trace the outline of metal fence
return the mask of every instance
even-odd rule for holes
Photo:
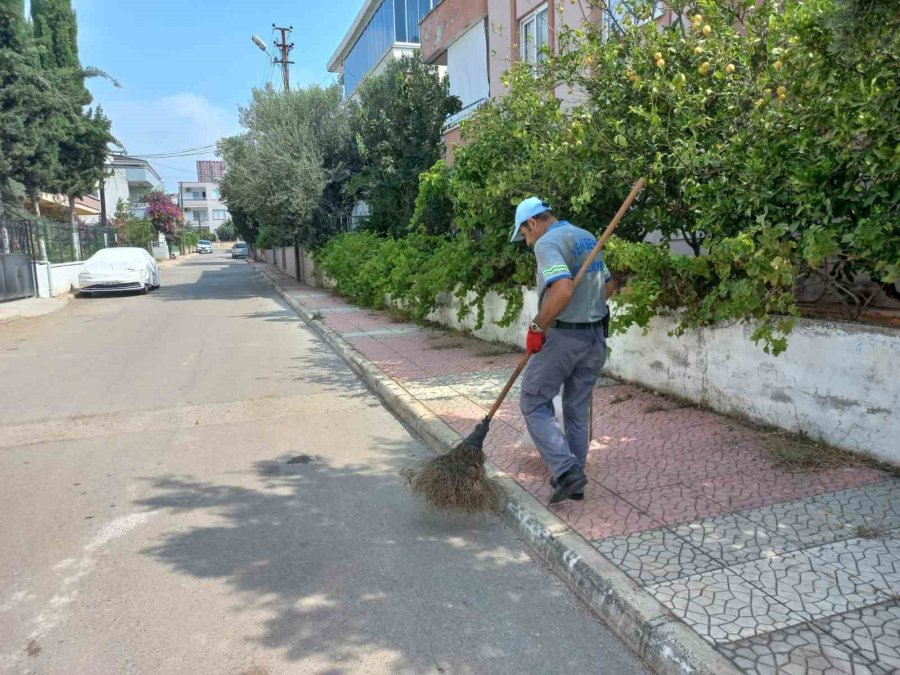
[[[38,260],[44,260],[54,263],[61,263],[85,260],[101,249],[118,246],[118,236],[115,229],[98,225],[78,224],[74,230],[68,223],[45,220],[35,220],[31,225],[33,230],[34,252]]]
[[[33,259],[33,248],[30,224],[26,221],[11,221],[4,219],[0,219],[0,301],[4,301],[35,296],[36,284]]]

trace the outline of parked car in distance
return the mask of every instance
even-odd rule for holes
[[[134,247],[103,248],[89,258],[83,265],[78,278],[81,296],[89,296],[99,293],[134,291],[145,293],[160,286],[159,269],[155,260],[145,249]]]
[[[211,242],[207,240],[200,240],[197,245],[196,251],[199,253],[213,253],[213,248]]]
[[[247,258],[249,255],[249,248],[247,242],[236,242],[233,246],[231,252],[232,258]]]

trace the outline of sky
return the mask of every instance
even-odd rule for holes
[[[239,132],[238,107],[247,103],[252,89],[270,81],[280,88],[280,71],[271,67],[271,60],[251,42],[251,34],[258,34],[273,49],[272,23],[293,27],[290,80],[293,87],[334,82],[325,65],[363,4],[363,0],[151,0],[72,0],[78,19],[80,59],[83,65],[101,68],[121,83],[122,89],[99,77],[87,82],[95,101],[113,122],[112,131],[130,154],[153,154],[212,145],[221,137]],[[149,161],[163,178],[168,191],[177,191],[177,181],[196,180],[195,160],[216,158],[213,152],[198,156]]]

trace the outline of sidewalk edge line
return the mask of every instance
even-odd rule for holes
[[[739,669],[623,572],[507,475],[488,462],[487,468],[490,475],[502,484],[507,499],[503,517],[536,554],[577,594],[614,634],[624,642],[659,675],[738,675]],[[271,284],[280,297],[299,315],[301,319],[334,349],[384,402],[394,412],[419,434],[438,452],[445,452],[461,439],[456,432],[398,384],[389,378],[336,332],[313,318],[311,312],[291,295],[268,270],[253,265],[254,270]]]

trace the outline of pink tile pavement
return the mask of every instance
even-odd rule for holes
[[[791,473],[777,469],[766,456],[767,433],[709,411],[677,402],[632,385],[623,384],[595,389],[592,451],[586,469],[589,480],[585,502],[568,501],[552,508],[562,519],[590,540],[632,533],[881,481],[887,476],[870,468],[845,468],[813,473]],[[501,380],[503,371],[512,371],[520,354],[489,355],[483,343],[470,338],[422,332],[412,334],[350,335],[345,339],[387,375],[416,393],[433,386],[436,395],[422,397],[422,403],[464,437],[486,413],[490,403],[472,393]],[[524,426],[515,394],[502,405],[484,445],[490,460],[545,504],[550,495],[549,476],[536,451],[520,447]],[[336,295],[294,284],[289,286],[310,309],[323,309],[323,323],[341,335],[374,330],[401,326],[385,312],[327,310],[352,307]]]

